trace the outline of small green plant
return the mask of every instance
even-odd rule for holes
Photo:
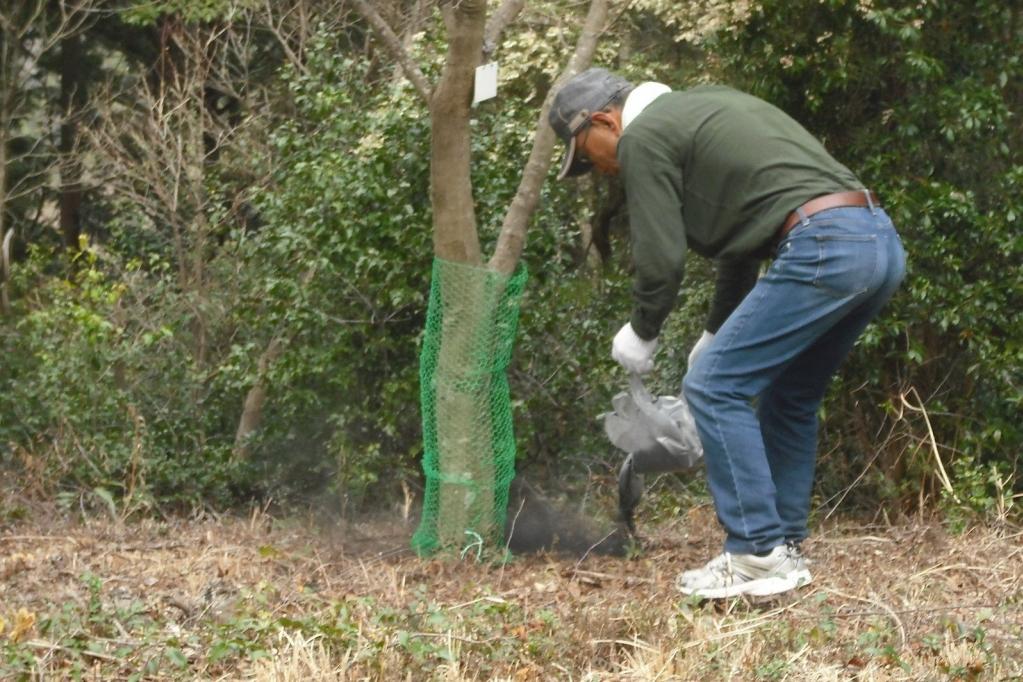
[[[875,619],[870,624],[866,630],[859,634],[856,642],[860,652],[869,659],[878,659],[886,665],[900,667],[909,672],[909,664],[902,660],[899,649],[896,645],[897,639],[897,634],[888,621]]]
[[[960,533],[975,522],[989,522],[1004,523],[1010,518],[1016,515],[1020,494],[1016,493],[1014,465],[1004,462],[979,463],[974,457],[961,456],[952,463],[952,477],[954,481],[954,492],[943,492],[942,503],[950,529]]]
[[[770,681],[783,679],[789,666],[786,660],[782,659],[774,659],[756,667],[754,672],[756,679]]]

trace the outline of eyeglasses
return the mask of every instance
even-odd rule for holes
[[[576,139],[576,156],[581,163],[593,164],[582,149],[585,145],[588,138],[588,132],[592,126],[592,114],[598,112],[605,110],[619,95],[627,87],[622,87],[615,90],[608,98],[606,102],[592,112],[585,110],[578,112],[575,118],[569,125],[569,129],[575,131],[574,135],[585,135]]]
[[[580,137],[576,141],[576,157],[581,163],[592,164],[588,156],[584,151],[584,147],[588,138],[589,132],[592,128],[592,121],[588,121],[584,128],[579,133]]]

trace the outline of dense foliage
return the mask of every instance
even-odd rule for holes
[[[928,480],[924,492],[935,492],[933,446],[958,473],[957,494],[946,494],[950,501],[983,505],[1005,504],[1023,441],[1023,319],[1016,312],[1023,301],[1023,234],[1019,223],[1023,204],[1023,134],[1018,117],[1023,91],[1019,9],[993,3],[938,2],[761,2],[738,30],[723,39],[717,52],[726,58],[728,72],[753,91],[781,105],[828,142],[838,155],[883,195],[909,252],[909,277],[887,313],[865,336],[836,386],[828,420],[829,438],[860,469],[882,444],[886,449],[874,474],[898,485],[913,499],[922,476]],[[844,487],[847,477],[826,479],[826,487]],[[1002,483],[980,493],[977,481]]]
[[[89,70],[95,126],[81,133],[79,157],[101,183],[85,179],[79,248],[65,249],[54,223],[62,187],[47,184],[0,207],[16,234],[9,313],[0,319],[0,461],[27,484],[124,500],[125,510],[153,504],[222,505],[257,495],[286,500],[309,496],[345,505],[386,498],[419,481],[418,353],[432,255],[427,111],[393,63],[373,47],[361,22],[325,23],[302,39],[241,30],[245,25],[280,26],[242,2],[138,3],[138,7],[82,29]],[[951,476],[953,506],[1003,510],[1011,501],[1020,466],[1023,351],[1021,345],[1023,178],[1018,110],[1023,102],[1019,9],[997,3],[826,0],[677,4],[646,0],[631,4],[602,41],[597,60],[638,80],[657,77],[679,88],[705,79],[730,81],[780,105],[822,138],[831,150],[883,196],[910,253],[910,277],[882,319],[870,329],[840,377],[823,418],[822,499],[842,499],[847,488],[913,503],[942,489],[942,466]],[[627,217],[611,212],[604,182],[546,183],[523,259],[530,273],[511,378],[522,467],[534,472],[607,474],[611,451],[595,421],[623,380],[607,356],[610,338],[628,312]],[[518,182],[543,98],[577,29],[573,4],[551,0],[526,11],[496,52],[502,66],[501,96],[475,109],[473,177],[481,239],[489,251]],[[664,392],[676,390],[689,346],[700,330],[707,299],[706,263],[691,262],[687,297],[664,334],[655,385]],[[390,18],[408,23],[407,43],[428,76],[435,76],[444,40],[440,16],[408,17],[409,3],[395,2]],[[54,94],[41,85],[60,75],[54,61],[34,60],[39,77],[25,84],[23,131],[44,130]],[[610,223],[615,251],[601,266],[588,248],[591,224]],[[155,126],[155,104],[179,97],[170,127]],[[239,434],[239,420],[249,404],[258,408],[257,429]],[[12,162],[6,167],[7,187],[26,170]],[[24,136],[3,138],[9,150],[27,143]],[[330,4],[307,3],[313,15]]]

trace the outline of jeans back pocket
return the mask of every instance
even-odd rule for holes
[[[846,297],[859,295],[871,289],[876,279],[879,259],[877,234],[847,234],[837,233],[835,234],[818,234],[814,236],[818,251],[817,270],[813,280],[814,286],[837,297]]]

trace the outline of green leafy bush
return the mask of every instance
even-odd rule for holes
[[[117,278],[100,262],[96,251],[88,248],[80,254],[69,278],[44,276],[43,268],[53,255],[36,250],[26,268],[19,269],[15,287],[30,301],[16,325],[0,328],[6,359],[0,402],[4,418],[0,426],[0,442],[13,447],[45,484],[54,482],[77,489],[115,491],[136,508],[150,504],[156,498],[171,504],[221,503],[232,498],[231,487],[238,479],[240,468],[230,463],[230,444],[220,427],[222,406],[189,355],[190,335],[187,319],[168,315],[181,303],[159,275],[159,266],[146,274],[137,263],[128,263]],[[159,298],[163,307],[153,311],[147,303]]]
[[[834,153],[881,194],[907,248],[909,276],[888,309],[864,336],[834,388],[826,420],[827,436],[846,457],[830,458],[822,477],[825,493],[837,493],[881,450],[876,464],[907,503],[938,493],[940,473],[930,447],[938,447],[942,461],[961,475],[959,503],[982,510],[995,491],[977,492],[989,466],[1007,467],[1018,486],[1023,429],[1019,417],[1023,399],[1023,319],[1017,313],[1023,303],[1023,239],[1019,229],[1023,198],[1021,187],[1021,132],[1014,115],[1023,99],[1023,66],[1017,11],[1001,3],[909,2],[890,0],[867,3],[844,0],[785,2],[771,0],[756,4],[746,22],[728,32],[712,47],[734,80],[780,105],[825,140]],[[876,490],[862,489],[868,499]]]

